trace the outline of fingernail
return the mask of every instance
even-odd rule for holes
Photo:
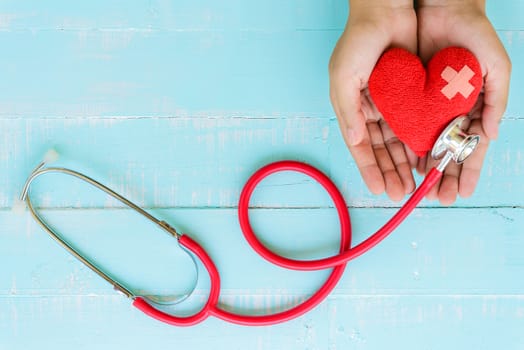
[[[349,128],[348,128],[346,132],[346,135],[348,143],[352,146],[354,146],[357,142],[357,137],[356,133],[353,129]]]

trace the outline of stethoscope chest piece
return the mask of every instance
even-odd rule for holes
[[[480,136],[475,134],[467,134],[462,127],[464,122],[468,118],[465,116],[459,116],[450,123],[439,136],[431,152],[431,156],[435,159],[439,159],[446,155],[447,155],[457,163],[459,164],[465,161],[473,152],[479,143],[480,141]]]

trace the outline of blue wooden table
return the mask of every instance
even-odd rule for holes
[[[237,312],[262,314],[282,310],[300,301],[320,285],[329,272],[292,272],[270,265],[252,251],[243,238],[235,213],[241,187],[254,170],[271,161],[289,158],[309,162],[326,172],[341,188],[350,206],[356,243],[364,239],[395,212],[399,204],[368,193],[341,138],[328,96],[327,61],[346,20],[347,2],[340,0],[308,0],[268,1],[215,0],[0,1],[0,237],[0,350],[27,349],[134,349],[170,347],[185,349],[524,349],[524,147],[521,141],[524,130],[524,22],[524,0],[490,1],[488,12],[514,64],[510,98],[499,139],[491,145],[475,195],[446,209],[427,201],[391,236],[371,252],[350,263],[340,283],[327,300],[305,316],[277,326],[252,328],[233,325],[212,318],[192,328],[176,328],[154,321],[130,306],[130,302],[61,249],[33,221],[27,212],[15,216],[10,209],[29,172],[49,148],[56,148],[61,155],[58,165],[71,167],[97,178],[198,240],[215,260],[222,276],[221,304]],[[58,175],[35,182],[35,199],[47,219],[76,245],[138,291],[184,295],[195,279],[191,261],[179,251],[175,242],[129,210],[75,180]],[[265,180],[253,196],[251,215],[255,229],[267,244],[287,256],[303,258],[318,257],[335,252],[339,237],[336,213],[327,195],[307,177],[287,172]],[[202,272],[194,296],[172,311],[185,315],[199,309],[207,297],[209,281]]]

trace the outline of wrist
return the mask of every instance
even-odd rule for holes
[[[416,8],[418,9],[431,7],[435,8],[439,8],[443,10],[448,10],[456,12],[475,11],[485,14],[486,0],[417,0],[416,3]]]
[[[384,8],[413,8],[414,4],[413,0],[349,0],[349,2],[351,9],[356,8],[371,8],[375,7]]]
[[[381,19],[380,16],[389,16],[396,13],[403,12],[407,10],[414,10],[414,5],[413,0],[349,0],[350,9],[349,16],[356,18],[363,17],[368,19],[373,18],[377,20]]]
[[[350,6],[348,21],[348,23],[364,23],[385,24],[390,27],[393,23],[405,21],[407,16],[415,16],[415,10],[413,0],[349,0]]]

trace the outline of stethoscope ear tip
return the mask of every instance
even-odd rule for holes
[[[16,215],[22,215],[24,214],[27,207],[25,201],[24,201],[17,197],[16,196],[13,200],[12,209],[11,207],[11,212]]]
[[[49,149],[45,154],[43,158],[43,162],[46,164],[49,164],[54,162],[58,160],[59,158],[59,153],[54,149]]]

